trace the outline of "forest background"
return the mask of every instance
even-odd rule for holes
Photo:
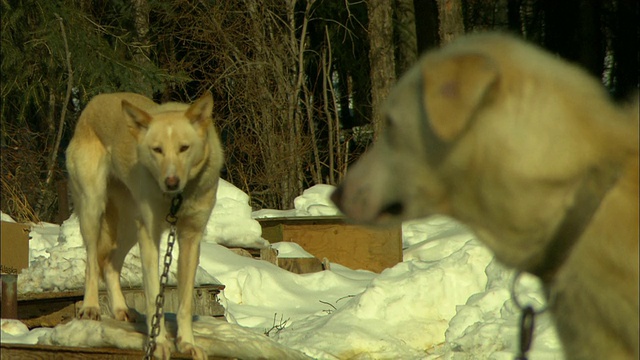
[[[601,80],[616,101],[638,96],[638,0],[278,0],[40,0],[1,0],[1,187],[0,208],[18,221],[44,221],[60,223],[68,218],[71,207],[66,186],[64,152],[82,109],[93,96],[106,92],[127,91],[145,94],[158,102],[173,101],[190,102],[208,90],[215,98],[214,118],[224,144],[226,165],[221,176],[249,194],[252,208],[288,209],[303,190],[318,183],[337,184],[345,174],[348,165],[357,159],[374,139],[380,127],[379,108],[396,80],[425,50],[442,45],[465,33],[492,30],[514,33],[586,68]]]

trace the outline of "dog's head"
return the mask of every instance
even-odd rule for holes
[[[462,134],[476,111],[491,93],[498,79],[496,64],[489,58],[476,54],[465,54],[445,61],[433,61],[429,59],[414,67],[403,77],[387,99],[383,130],[373,147],[349,170],[346,179],[333,195],[334,201],[347,215],[358,222],[383,224],[441,213],[450,213],[449,193],[450,185],[440,173],[458,138]]]
[[[371,149],[352,167],[332,198],[345,215],[358,222],[372,224],[386,224],[440,213],[451,216],[468,225],[506,264],[526,267],[526,263],[536,261],[563,218],[584,178],[592,169],[603,166],[622,152],[637,151],[637,126],[619,118],[628,118],[609,101],[600,84],[579,69],[519,40],[506,36],[493,34],[470,36],[426,55],[400,80],[387,99],[384,129]]]
[[[154,177],[162,191],[169,194],[181,192],[189,180],[195,177],[202,168],[210,151],[208,142],[209,130],[212,125],[213,98],[209,92],[190,105],[174,103],[161,105],[154,111],[148,113],[125,100],[121,101],[124,115],[127,119],[130,132],[137,140],[138,160]]]

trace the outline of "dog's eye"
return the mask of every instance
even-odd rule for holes
[[[188,150],[191,147],[188,145],[182,145],[179,150],[180,152],[184,152]]]
[[[162,154],[163,152],[162,148],[160,147],[154,147],[153,146],[152,151],[158,154]]]

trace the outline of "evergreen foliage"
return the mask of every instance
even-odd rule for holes
[[[368,1],[268,0],[221,1],[147,0],[143,10],[134,7],[141,2],[126,0],[1,0],[0,128],[2,197],[0,208],[20,221],[62,221],[66,215],[56,220],[58,198],[66,193],[57,181],[64,180],[64,152],[78,117],[88,100],[100,93],[123,91],[141,93],[160,101],[191,101],[207,90],[213,93],[215,101],[214,117],[224,142],[226,161],[223,177],[249,194],[254,208],[290,208],[302,190],[317,183],[336,183],[371,141],[372,96],[372,73],[369,59],[371,36],[368,26]],[[516,32],[590,68],[596,75],[602,72],[615,97],[624,98],[637,86],[637,30],[638,2],[630,1],[585,2],[581,0],[553,1],[522,0],[486,2],[458,0],[462,5],[459,20],[467,31],[495,29]],[[416,59],[406,51],[416,42],[418,50],[438,46],[438,0],[414,0],[416,36],[402,23],[411,20],[411,0],[379,2],[394,9],[394,45],[398,75]],[[593,39],[580,36],[583,32],[572,23],[590,29]],[[554,16],[556,6],[562,6],[564,17]],[[68,103],[65,98],[69,89],[73,91]]]

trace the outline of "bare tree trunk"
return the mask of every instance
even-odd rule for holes
[[[601,30],[602,26],[601,20],[603,11],[601,2],[578,0],[551,1],[547,0],[542,2],[544,9],[545,40],[544,44],[546,48],[560,55],[564,58],[582,65],[596,77],[601,77],[604,67],[605,45]]]
[[[134,49],[133,59],[138,65],[145,66],[150,63],[149,52],[150,43],[148,34],[150,26],[149,23],[149,9],[148,0],[132,0],[135,13],[134,21],[137,38],[137,45]],[[152,95],[152,89],[150,85],[144,82],[144,80],[141,76],[138,80],[140,84],[141,89],[144,89],[145,95],[151,97]]]
[[[417,46],[418,53],[422,53],[429,49],[436,47],[439,43],[439,37],[438,33],[439,29],[438,10],[438,6],[436,0],[414,0],[415,19]]]
[[[541,2],[538,0],[522,0],[520,9],[521,25],[522,29],[521,32],[524,38],[537,44],[544,45],[545,29]]]
[[[440,25],[440,30],[441,44],[445,45],[464,33],[464,26],[461,0],[437,0],[438,4]]]
[[[314,165],[311,169],[312,177],[315,184],[322,184],[322,167],[320,159],[319,148],[318,141],[316,135],[316,127],[314,121],[313,103],[311,90],[307,87],[306,83],[303,83],[304,93],[304,100],[306,112],[307,122],[308,123],[314,162]]]
[[[510,6],[511,0],[497,0],[494,6],[494,19],[493,24],[495,25],[494,29],[499,29],[510,30]]]
[[[40,218],[41,217],[46,195],[49,194],[50,186],[53,180],[57,161],[59,148],[66,118],[66,113],[67,105],[70,100],[73,84],[73,72],[71,64],[71,55],[68,44],[63,19],[58,14],[54,14],[60,23],[60,28],[65,50],[65,60],[67,68],[67,87],[64,101],[62,104],[60,118],[57,129],[57,131],[48,165],[47,175],[40,199],[37,204],[36,212]],[[55,99],[52,95],[50,105],[52,106]]]
[[[292,90],[289,94],[290,98],[289,107],[289,153],[294,165],[293,167],[289,166],[288,188],[287,195],[284,199],[283,208],[293,205],[293,199],[302,192],[303,188],[302,178],[303,174],[302,164],[300,151],[302,146],[301,125],[302,117],[299,105],[300,95],[303,90],[303,85],[305,73],[304,53],[306,49],[307,31],[311,8],[315,0],[307,0],[304,16],[302,20],[301,34],[299,39],[295,38],[297,30],[294,11],[296,0],[290,0],[288,3],[288,12],[291,47],[296,58],[296,62],[293,71],[295,75],[295,83]]]
[[[397,24],[396,26],[398,42],[398,61],[396,74],[399,76],[411,67],[417,61],[417,46],[416,29],[415,14],[413,0],[396,0],[396,12]]]
[[[333,117],[328,116],[329,132],[329,140],[330,148],[333,149],[331,153],[332,157],[332,163],[330,169],[331,173],[330,180],[330,184],[335,185],[342,179],[342,175],[346,169],[346,163],[342,159],[342,146],[348,149],[348,142],[341,145],[340,138],[341,131],[340,126],[340,118],[338,102],[333,84],[332,67],[332,47],[326,27],[325,28],[325,32],[327,40],[328,56],[328,63],[326,67],[326,80],[328,87],[328,93],[331,97],[331,103],[333,110]],[[335,179],[334,173],[338,174],[338,180]]]
[[[516,1],[502,0],[496,0],[492,1],[466,1],[466,7],[463,12],[464,21],[466,32],[479,32],[493,30],[507,29],[509,24],[509,19],[508,14],[510,3],[513,3],[519,7],[518,2]]]
[[[508,27],[509,31],[516,33],[522,33],[522,23],[521,12],[522,0],[512,0],[508,2],[507,8],[508,16]]]
[[[330,108],[328,96],[329,91],[328,84],[331,81],[328,68],[329,68],[330,58],[327,54],[327,49],[323,48],[321,56],[322,74],[323,109],[324,110],[328,128],[328,145],[329,157],[328,162],[329,172],[329,176],[328,180],[329,184],[335,184],[335,175],[334,177],[335,167],[334,142],[334,135],[332,114]]]
[[[372,122],[375,138],[380,133],[382,121],[382,106],[389,93],[390,89],[396,80],[395,69],[392,14],[393,14],[392,2],[385,0],[370,0],[367,2],[369,21],[368,27],[370,46],[371,84]]]

